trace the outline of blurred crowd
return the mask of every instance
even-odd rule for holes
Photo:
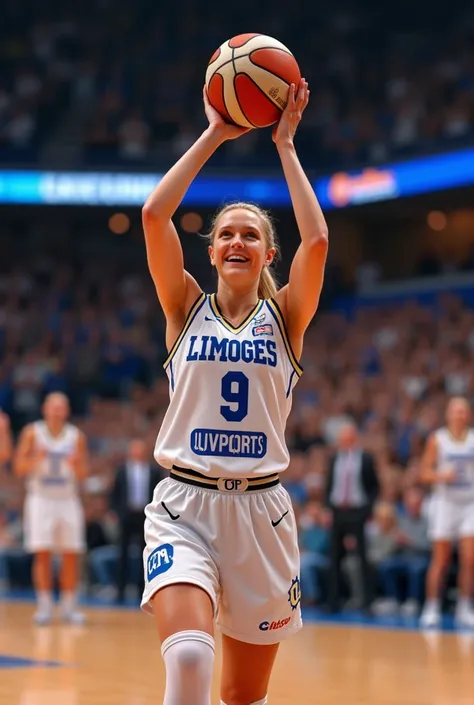
[[[454,394],[474,399],[474,311],[453,295],[440,295],[430,307],[411,302],[359,308],[349,316],[333,310],[319,312],[306,335],[302,364],[305,372],[296,388],[286,435],[292,458],[283,480],[293,499],[298,518],[305,565],[310,567],[302,576],[310,602],[321,598],[325,587],[315,583],[315,568],[328,568],[329,522],[326,493],[329,462],[344,428],[352,422],[358,430],[356,442],[373,456],[378,480],[374,519],[369,528],[369,554],[374,564],[408,549],[406,523],[413,522],[413,552],[423,559],[418,570],[426,569],[429,547],[424,527],[424,491],[419,485],[419,460],[429,431],[442,425],[447,399]],[[109,547],[86,573],[98,589],[113,589],[114,567],[117,560],[118,519],[109,500],[118,467],[125,461],[132,438],[144,441],[150,463],[156,435],[168,402],[168,383],[160,365],[166,356],[163,340],[163,319],[150,278],[141,265],[121,264],[119,257],[73,265],[46,252],[23,265],[4,268],[0,275],[0,408],[9,415],[15,435],[28,422],[39,418],[43,397],[50,391],[63,391],[70,397],[74,421],[86,433],[91,453],[91,473],[84,487],[90,553],[104,545]],[[8,579],[23,580],[14,566],[24,560],[21,545],[21,519],[23,488],[7,465],[0,470],[0,551],[14,567]],[[348,559],[343,565],[351,591],[357,594],[357,575]],[[349,559],[353,546],[349,538],[344,544]],[[391,578],[381,577],[382,596]],[[135,553],[135,574],[141,557]],[[416,591],[423,585],[419,576]]]
[[[299,130],[298,144],[306,167],[316,170],[338,169],[467,144],[473,141],[474,80],[473,13],[465,3],[456,1],[433,12],[422,3],[406,12],[404,6],[385,8],[382,18],[379,4],[369,0],[357,5],[339,0],[331,4],[298,0],[276,11],[268,0],[252,6],[251,21],[241,2],[195,4],[190,0],[165,4],[136,1],[85,0],[75,9],[55,0],[45,5],[28,0],[3,2],[0,35],[0,159],[5,162],[35,162],[47,153],[43,148],[56,140],[65,148],[58,151],[70,166],[85,164],[162,167],[176,159],[194,140],[204,125],[201,91],[208,59],[222,42],[240,32],[258,31],[277,37],[293,51],[312,90],[312,99]],[[277,165],[269,131],[261,130],[225,146],[214,159],[215,166],[229,158],[234,166],[263,168]]]

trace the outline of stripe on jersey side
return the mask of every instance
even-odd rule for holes
[[[188,329],[195,317],[198,312],[201,308],[205,302],[206,296],[203,291],[197,299],[192,306],[187,316],[184,324],[182,329],[171,350],[163,365],[165,370],[169,364],[174,356]]]
[[[174,377],[172,360],[171,360],[169,365],[170,379],[171,388],[172,392],[174,392],[175,382]]]
[[[264,305],[264,300],[259,300],[255,307],[249,313],[239,326],[234,326],[228,321],[224,317],[218,305],[216,294],[209,295],[209,302],[212,312],[220,323],[229,331],[235,334],[240,333],[258,313]]]
[[[292,349],[290,341],[287,332],[283,316],[278,305],[274,299],[267,299],[266,302],[267,306],[276,322],[280,331],[289,359],[298,377],[302,376],[303,369],[299,363]]]
[[[295,369],[293,369],[293,370],[290,377],[288,386],[286,394],[286,398],[288,398],[292,390],[292,387],[293,379],[296,373]]]

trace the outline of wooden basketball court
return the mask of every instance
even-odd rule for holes
[[[271,685],[269,705],[471,705],[474,701],[474,634],[438,633],[424,634],[414,631],[322,623],[307,625],[300,634],[282,645]],[[153,620],[136,610],[92,609],[87,611],[90,622],[87,627],[56,626],[35,628],[32,624],[33,605],[24,603],[0,602],[0,704],[5,705],[162,705],[164,674]],[[219,702],[217,677],[215,687],[215,704]]]

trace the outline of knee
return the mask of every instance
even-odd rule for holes
[[[179,677],[186,679],[193,675],[201,674],[212,669],[212,665],[214,660],[214,640],[210,635],[203,632],[184,631],[176,633],[164,641],[162,645],[162,654],[167,668],[173,671]]]
[[[174,654],[175,664],[179,671],[183,673],[183,675],[202,670],[203,666],[206,662],[203,651],[200,644],[197,642],[187,642],[185,643],[181,643],[178,648],[175,648]]]

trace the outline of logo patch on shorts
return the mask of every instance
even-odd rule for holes
[[[174,552],[174,547],[170,544],[163,544],[152,551],[147,561],[147,580],[150,581],[157,576],[165,572],[171,568],[173,564]]]
[[[293,610],[297,609],[300,603],[301,599],[301,590],[299,577],[298,576],[292,580],[291,586],[288,592],[288,600]]]
[[[270,622],[266,621],[262,622],[259,626],[259,630],[263,631],[276,630],[280,629],[284,627],[290,623],[291,617],[289,617],[284,619]]]

